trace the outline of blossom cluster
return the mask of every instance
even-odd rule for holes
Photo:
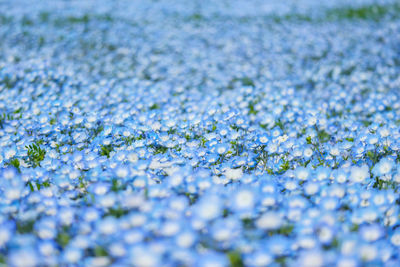
[[[0,4],[0,264],[12,266],[291,266],[400,266],[400,54],[399,49],[400,7],[392,1],[355,1],[351,7],[344,1],[322,4],[318,1],[288,1],[299,8],[299,14],[281,3],[261,4],[265,1],[192,1],[175,1],[42,1],[26,13],[27,0]]]

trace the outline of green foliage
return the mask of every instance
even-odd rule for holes
[[[44,141],[36,141],[36,142],[30,145],[26,146],[27,150],[28,148],[27,155],[27,163],[34,168],[40,166],[40,162],[44,159],[46,152],[45,150],[40,147],[40,144]]]
[[[49,20],[50,14],[49,12],[43,11],[39,13],[39,19],[43,22],[47,22]]]
[[[290,164],[288,160],[283,159],[283,162],[280,167],[279,173],[281,173],[285,172],[290,169]]]
[[[10,89],[14,87],[17,81],[8,76],[6,76],[2,78],[4,79],[2,80],[0,80],[0,85],[4,85],[5,87]]]
[[[146,135],[142,134],[137,136],[136,137],[132,135],[127,137],[122,137],[121,140],[127,145],[132,145],[133,142],[139,140],[144,140]]]
[[[183,194],[189,199],[190,206],[191,205],[193,205],[198,200],[198,196],[187,192]]]
[[[50,182],[48,181],[46,181],[42,183],[36,183],[37,189],[40,190],[42,189],[40,188],[45,188],[50,187]]]
[[[224,208],[223,212],[223,216],[224,218],[228,217],[229,213],[229,210],[225,208]]]
[[[356,19],[367,20],[365,19],[373,20],[377,20],[382,18],[387,15],[393,14],[397,16],[400,11],[400,6],[397,2],[392,4],[382,5],[373,4],[371,5],[366,5],[359,7],[341,8],[337,8],[331,9],[326,12],[326,17],[329,19],[349,19],[353,20]]]
[[[200,143],[201,147],[205,147],[205,146],[207,142],[206,138],[202,137],[200,139]]]
[[[108,256],[108,253],[105,248],[104,248],[100,246],[96,246],[94,249],[94,255],[97,257],[101,257]]]
[[[190,20],[196,21],[200,21],[204,19],[204,17],[199,13],[195,13],[190,16],[189,17]]]
[[[231,251],[227,253],[228,258],[230,262],[230,266],[233,267],[244,267],[244,264],[240,253],[236,251]]]
[[[60,231],[62,232],[59,232],[56,238],[57,243],[63,248],[65,248],[68,244],[70,242],[70,238],[69,234],[65,231]]]
[[[0,128],[3,128],[4,123],[8,120],[13,120],[13,116],[10,114],[2,113],[4,114],[0,115]]]
[[[28,185],[30,188],[31,192],[35,191],[34,187],[31,181],[28,181],[26,185]]]
[[[160,106],[156,103],[155,103],[148,108],[151,110],[161,109],[160,108]]]
[[[121,180],[117,178],[113,178],[112,180],[112,184],[111,189],[112,191],[117,192],[125,189],[126,187],[125,185],[121,183]]]
[[[248,77],[243,77],[239,79],[241,81],[242,85],[246,86],[250,86],[255,87],[255,85],[252,79]]]
[[[116,208],[111,208],[109,209],[107,214],[104,215],[107,216],[112,216],[118,218],[119,218],[127,214],[129,212],[125,210],[120,207]]]
[[[113,150],[114,152],[114,149],[112,145],[101,145],[100,154],[102,156],[106,156],[108,159],[110,156],[110,154]]]
[[[132,144],[135,140],[136,139],[132,136],[128,136],[130,137],[122,137],[121,140],[127,145],[132,145]]]
[[[279,127],[282,131],[284,130],[284,126],[281,120],[279,118],[275,123],[275,125]]]
[[[87,183],[87,181],[85,180],[83,175],[81,175],[81,177],[80,175],[78,179],[79,181],[79,188],[81,188],[86,189]]]
[[[243,226],[245,229],[249,229],[254,228],[254,221],[252,219],[248,218],[243,218],[242,221]]]
[[[350,228],[349,230],[352,232],[358,232],[359,228],[359,225],[357,224],[353,224]]]
[[[311,135],[310,137],[309,135],[306,139],[307,144],[311,145],[312,143]]]
[[[20,173],[20,163],[18,159],[17,158],[13,158],[7,163],[6,164],[6,165],[15,167]]]
[[[0,14],[0,25],[4,25],[12,22],[13,20],[14,19],[10,16],[7,16],[3,14]]]
[[[104,129],[104,127],[105,126],[101,125],[97,127],[93,130],[92,137],[94,138],[98,136]]]
[[[230,81],[227,87],[227,89],[233,89],[235,84],[239,82],[242,86],[250,86],[255,87],[255,85],[252,79],[248,77],[243,77],[239,78],[235,78]]]
[[[293,224],[287,224],[289,225],[285,225],[278,230],[278,234],[287,236],[291,234],[293,232],[294,226]]]
[[[34,221],[26,221],[22,222],[17,222],[16,227],[17,232],[21,234],[32,233],[34,226]]]
[[[281,257],[277,257],[275,260],[275,261],[278,265],[279,266],[287,266],[286,260],[287,262],[287,257],[285,256],[279,256]]]
[[[253,114],[255,115],[259,112],[256,110],[255,109],[254,105],[255,106],[254,102],[250,101],[248,105],[249,110],[249,114]]]
[[[319,130],[317,133],[318,140],[322,143],[325,143],[329,141],[331,137],[330,134],[329,135],[326,131],[322,130]]]
[[[78,23],[76,24],[84,23],[88,23],[90,19],[88,14],[85,14],[85,15],[78,17],[80,16],[69,16],[67,19],[68,22],[73,23]]]
[[[285,21],[302,21],[311,22],[312,20],[313,19],[309,16],[301,14],[291,13],[293,14],[288,14],[281,16],[274,16],[273,19],[276,23],[281,23]]]
[[[31,26],[33,25],[33,21],[29,18],[27,16],[23,16],[21,22],[22,25],[25,26]]]
[[[398,18],[400,13],[400,5],[397,1],[396,3],[386,4],[378,5],[380,4],[374,4],[366,5],[355,7],[343,7],[331,8],[325,11],[324,16],[310,16],[302,14],[296,13],[291,13],[281,16],[272,16],[272,18],[276,23],[291,22],[323,22],[327,21],[350,20],[373,20],[377,21],[390,15],[393,18]]]
[[[164,154],[168,151],[168,147],[167,147],[160,145],[151,145],[150,148],[151,146],[154,150],[154,154]]]

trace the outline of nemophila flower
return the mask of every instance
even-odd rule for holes
[[[325,257],[322,251],[316,250],[309,250],[303,251],[300,255],[298,261],[299,266],[312,267],[324,266],[325,264]]]
[[[25,247],[25,248],[12,251],[10,254],[8,260],[7,258],[7,263],[11,266],[25,267],[36,266],[39,264],[39,258],[36,251],[34,249],[27,247]]]
[[[293,191],[298,188],[298,183],[294,180],[290,180],[286,181],[283,185],[283,186],[286,190]]]
[[[219,242],[227,242],[235,238],[239,235],[240,225],[238,220],[232,219],[225,219],[223,220],[219,220],[214,223],[211,229],[211,234],[213,238]]]
[[[396,230],[391,234],[390,241],[394,246],[399,247],[400,245],[400,231],[398,230]]]
[[[11,238],[14,231],[13,226],[11,223],[3,223],[1,224],[0,233],[0,248],[4,248],[7,243]]]
[[[355,267],[359,265],[357,257],[353,256],[341,256],[337,261],[337,266],[340,267]]]
[[[89,257],[84,260],[84,264],[87,266],[91,266],[100,267],[109,265],[111,262],[111,261],[108,256],[101,256],[99,257]]]
[[[63,208],[61,209],[60,210],[58,216],[59,223],[62,225],[67,226],[71,225],[73,223],[75,215],[75,210],[71,208]]]
[[[332,146],[331,148],[330,146],[329,153],[330,155],[334,157],[338,157],[339,156],[341,152],[339,146]]]
[[[388,263],[392,257],[393,257],[395,252],[393,248],[387,244],[386,243],[386,242],[379,241],[377,245],[379,250],[378,260],[379,258],[383,263]]]
[[[352,166],[350,170],[350,177],[349,177],[352,182],[358,183],[362,183],[368,179],[370,175],[369,172],[369,168],[367,165],[363,165],[361,166]]]
[[[341,184],[346,182],[348,178],[348,176],[347,172],[342,169],[338,169],[340,170],[334,170],[331,174],[331,175],[335,180],[337,183]]]
[[[52,261],[50,258],[56,253],[57,249],[56,243],[51,241],[43,241],[38,244],[38,251],[43,257],[47,258],[46,261],[53,262],[57,260],[53,258]]]
[[[264,206],[272,206],[276,205],[278,201],[277,200],[277,196],[275,194],[271,193],[266,193],[265,195],[264,193],[261,199],[261,204]]]
[[[92,184],[89,188],[89,190],[93,192],[94,194],[98,195],[102,195],[106,194],[109,190],[110,189],[110,185],[106,183],[98,182],[99,183]]]
[[[229,147],[227,144],[220,144],[216,146],[215,152],[221,155],[221,154],[225,154],[228,151]]]
[[[366,208],[362,210],[361,214],[362,216],[362,220],[368,222],[372,223],[373,222],[377,219],[379,214],[377,209],[370,207],[371,208]]]
[[[168,6],[168,12],[158,12],[159,4],[150,9],[159,14],[144,26],[136,16],[122,20],[115,16],[121,9],[130,11],[132,4],[114,7],[102,17],[92,15],[108,4],[84,6],[89,10],[83,17],[80,5],[69,9],[68,19],[57,21],[63,32],[52,31],[47,25],[52,21],[53,7],[44,3],[35,7],[31,15],[21,17],[16,4],[11,4],[5,15],[14,19],[4,21],[0,68],[0,152],[0,224],[11,222],[9,232],[0,232],[0,245],[7,263],[13,253],[30,248],[37,254],[37,265],[161,265],[195,265],[204,259],[204,263],[227,265],[243,261],[244,265],[261,266],[273,264],[318,265],[316,259],[323,258],[323,265],[341,266],[366,264],[398,266],[393,240],[398,219],[396,154],[398,150],[396,116],[399,107],[395,73],[393,37],[398,27],[395,16],[375,32],[376,23],[367,20],[368,28],[352,21],[345,22],[350,31],[338,30],[338,21],[313,25],[313,35],[308,35],[310,22],[291,25],[278,36],[271,29],[259,26],[254,18],[272,13],[290,17],[291,11],[273,4],[268,11],[250,12],[254,1],[249,1],[248,8],[209,6],[202,9],[200,19],[175,1]],[[46,153],[45,158],[36,166],[27,163],[25,146],[37,142]],[[222,14],[234,17],[239,14],[251,18],[246,23],[233,19],[230,27],[211,18]],[[306,16],[311,10],[317,12],[329,7],[300,3],[295,4]],[[100,45],[86,51],[96,38],[93,24],[101,27],[105,34]],[[26,46],[25,41],[37,33],[43,38],[41,42]],[[271,219],[263,221],[263,215],[270,212],[279,214],[280,224]],[[159,34],[155,27],[162,22],[169,34]],[[327,47],[324,37],[332,31],[336,33]],[[393,165],[387,172],[383,159],[392,159]],[[118,231],[111,230],[109,218],[114,218]],[[230,39],[237,34],[245,37],[233,44]],[[264,51],[274,51],[261,60],[257,55]],[[48,61],[45,51],[57,51]],[[310,64],[310,51],[319,59]],[[339,9],[347,10],[347,4],[335,3]],[[56,223],[54,236],[52,223],[44,223],[49,218]],[[145,2],[134,7],[149,10]],[[375,226],[382,230],[376,240],[376,235]],[[204,45],[217,40],[216,47]],[[246,53],[240,53],[240,46],[246,46]],[[372,61],[377,67],[372,70],[368,67]],[[10,147],[15,149],[15,154],[5,151]],[[284,44],[292,44],[288,52]],[[210,29],[206,34],[198,29]]]
[[[326,210],[333,210],[337,208],[338,204],[338,199],[333,197],[328,197],[330,198],[326,198],[322,199],[320,205]]]
[[[5,148],[3,152],[4,156],[5,161],[6,160],[9,160],[16,155],[17,151],[15,147],[7,147],[9,148]]]
[[[290,252],[290,245],[289,241],[286,237],[279,235],[275,235],[277,236],[270,237],[266,243],[266,247],[270,253],[274,255],[276,257],[282,256]]]
[[[169,221],[164,222],[160,230],[160,234],[164,236],[171,237],[176,235],[181,229],[181,225],[176,221],[169,220]]]
[[[56,223],[54,220],[50,219],[42,219],[42,220],[38,222],[35,224],[36,232],[37,232],[39,237],[43,239],[51,239],[55,237],[57,233],[56,228]]]
[[[193,215],[201,219],[208,221],[216,218],[221,214],[222,210],[222,202],[220,198],[218,196],[214,195],[210,195],[208,196],[202,196],[198,203],[195,204],[193,212]]]
[[[323,166],[320,166],[315,169],[315,175],[317,180],[321,181],[329,178],[331,173],[331,169],[328,168]]]
[[[234,193],[234,194],[231,198],[231,207],[234,211],[239,212],[248,212],[252,210],[253,210],[257,200],[256,197],[256,192],[250,189],[244,189],[241,189]]]
[[[388,158],[382,158],[372,169],[372,174],[373,172],[374,176],[384,176],[390,174],[395,165],[394,164],[393,160],[392,160]]]
[[[295,175],[297,179],[302,180],[307,180],[310,174],[310,173],[309,169],[308,169],[304,167],[297,167],[295,170]]]
[[[278,149],[278,145],[279,144],[275,143],[270,142],[267,146],[266,149],[270,154],[275,153]]]
[[[265,145],[266,144],[269,142],[269,138],[268,135],[264,134],[260,136],[259,137],[258,139],[260,143]]]
[[[236,180],[240,179],[243,175],[243,172],[241,168],[235,168],[237,169],[230,168],[228,167],[224,172],[225,177],[231,180]]]
[[[126,179],[129,175],[129,168],[126,166],[121,165],[117,167],[116,166],[115,173],[118,178]]]
[[[102,220],[97,223],[97,229],[99,232],[100,233],[104,235],[109,235],[115,233],[117,230],[118,232],[118,223],[116,219],[112,217],[108,217]]]
[[[198,260],[197,258],[197,263],[199,267],[209,267],[213,266],[218,267],[226,266],[227,265],[229,261],[227,257],[224,254],[215,252],[207,252],[199,256]]]
[[[93,222],[100,218],[101,214],[97,209],[93,208],[88,208],[84,210],[85,212],[81,215],[85,221],[89,222]]]
[[[175,236],[175,242],[179,247],[186,248],[193,246],[197,240],[198,237],[197,237],[196,233],[190,230],[186,230],[179,233]]]
[[[382,228],[377,225],[372,225],[370,226],[365,226],[361,228],[361,235],[363,239],[369,242],[372,242],[378,240],[383,234]]]
[[[367,144],[372,145],[376,145],[374,144],[378,143],[379,139],[377,135],[371,134],[370,134],[366,140]]]
[[[68,264],[74,264],[78,263],[81,259],[83,255],[83,251],[80,249],[79,248],[67,247],[64,251],[62,256],[64,261]]]
[[[307,159],[311,158],[314,152],[312,148],[310,147],[312,146],[305,146],[303,150],[303,155],[305,159]]]
[[[151,248],[150,247],[142,246],[136,246],[131,249],[129,253],[130,257],[130,264],[137,266],[144,266],[148,267],[157,266],[160,264],[161,260],[161,255],[155,251],[151,250]]]
[[[388,202],[387,199],[386,195],[382,192],[379,192],[375,193],[372,197],[372,203],[377,206],[383,206]]]
[[[207,162],[210,163],[214,163],[219,159],[219,155],[217,154],[209,154],[211,155],[207,155],[206,158]]]
[[[240,167],[245,165],[247,161],[247,159],[243,157],[234,157],[232,161],[232,167],[235,168]]]
[[[257,266],[255,267],[267,266],[273,262],[273,258],[271,254],[268,251],[259,249],[253,252],[252,253],[245,256],[244,263],[250,266]]]
[[[262,214],[256,221],[256,225],[261,229],[270,230],[274,230],[279,228],[283,225],[283,221],[282,217],[279,213],[273,212],[269,212]]]
[[[378,250],[376,246],[372,244],[363,244],[358,248],[358,252],[359,256],[362,260],[366,262],[370,262],[374,260],[378,257]]]
[[[309,182],[304,186],[304,190],[307,195],[315,195],[318,191],[319,193],[320,188],[319,184],[315,182]]]

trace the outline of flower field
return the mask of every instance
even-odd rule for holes
[[[266,1],[257,0],[215,1],[154,0],[66,1],[0,1],[0,266],[127,266],[150,267],[168,266],[209,267],[277,266],[316,267],[400,266],[400,2],[387,0],[327,1],[306,0]]]

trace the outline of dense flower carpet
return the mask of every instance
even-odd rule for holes
[[[207,267],[278,266],[315,267],[400,266],[400,3],[396,1],[338,1],[184,0],[41,1],[0,1],[0,266],[130,266],[149,267],[170,266]]]

